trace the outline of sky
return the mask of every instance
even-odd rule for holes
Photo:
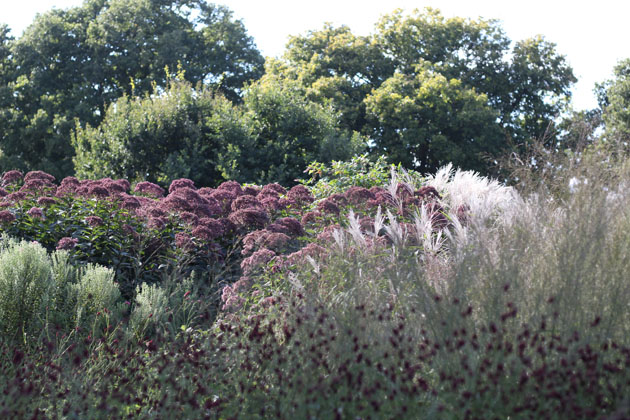
[[[503,0],[379,0],[313,0],[308,2],[296,0],[212,0],[230,7],[237,19],[241,19],[263,55],[275,57],[282,54],[289,36],[321,29],[326,21],[336,25],[348,25],[356,35],[369,35],[380,17],[399,7],[410,13],[415,8],[433,7],[441,10],[446,17],[457,16],[471,18],[498,19],[508,37],[514,42],[540,34],[557,45],[557,51],[565,57],[573,69],[578,81],[573,90],[573,105],[576,110],[593,108],[597,105],[593,90],[595,84],[611,78],[613,69],[620,59],[630,58],[630,32],[627,28],[630,14],[630,1],[618,0],[579,1],[571,0],[531,0],[525,1]],[[30,24],[37,13],[42,13],[54,7],[62,9],[82,4],[83,0],[0,0],[0,23],[7,23],[16,37]]]

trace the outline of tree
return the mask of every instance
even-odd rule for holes
[[[224,174],[227,178],[261,184],[272,182],[278,182],[285,185],[295,184],[295,180],[301,176],[309,163],[315,160],[326,163],[336,160],[346,160],[365,148],[364,140],[357,134],[338,129],[338,115],[330,108],[308,100],[298,82],[289,82],[273,75],[267,75],[245,89],[243,108],[251,125],[253,137],[240,137],[245,143],[231,145],[227,154],[223,156]]]
[[[614,140],[618,142],[630,142],[630,59],[626,59],[619,62],[614,69],[614,79],[607,81],[599,86],[599,100],[603,113],[603,117],[606,129],[606,138],[610,140]]]
[[[510,144],[526,143],[533,138],[541,138],[548,131],[553,132],[554,119],[567,106],[571,86],[576,80],[564,57],[557,53],[554,45],[539,37],[512,44],[496,21],[479,19],[445,18],[436,10],[428,8],[406,15],[399,9],[385,16],[377,23],[374,35],[367,37],[356,37],[346,27],[334,28],[329,25],[320,31],[312,31],[303,36],[291,38],[282,62],[273,63],[268,68],[275,74],[300,82],[311,99],[323,104],[330,104],[341,113],[343,126],[369,136],[372,144],[388,144],[388,154],[402,158],[411,146],[411,139],[408,135],[406,143],[394,144],[390,128],[379,125],[388,119],[367,117],[366,108],[369,102],[372,114],[385,103],[376,100],[382,87],[386,91],[403,86],[408,90],[410,84],[421,90],[420,80],[435,81],[434,77],[419,74],[430,68],[431,74],[443,76],[447,82],[460,81],[459,89],[478,95],[477,104],[484,94],[487,106],[495,111],[495,117],[504,134],[500,149]],[[496,123],[492,131],[485,139],[492,139],[491,143],[474,149],[473,154],[496,147]],[[439,148],[429,148],[416,145],[416,152],[432,153]],[[422,96],[422,92],[397,95],[401,99]],[[415,156],[423,162],[442,160],[431,156]],[[406,107],[406,103],[388,105],[391,109]],[[413,131],[413,127],[397,126],[400,131]],[[381,154],[383,147],[377,146],[371,149]],[[411,122],[411,118],[402,118],[400,124]],[[448,114],[457,120],[453,107]],[[476,161],[477,156],[467,162]]]
[[[15,103],[1,111],[11,113],[11,128],[2,133],[0,146],[4,155],[30,169],[45,169],[59,177],[72,173],[72,149],[69,142],[76,118],[81,125],[98,125],[104,116],[106,107],[124,94],[130,97],[153,91],[152,81],[162,88],[166,85],[165,66],[174,69],[181,62],[187,79],[194,84],[201,81],[220,90],[234,100],[238,100],[243,82],[261,77],[263,60],[241,22],[233,19],[230,11],[224,7],[211,5],[199,0],[86,0],[82,6],[64,10],[55,9],[38,17],[19,39],[11,42],[11,60],[18,71],[14,73],[11,83]]]
[[[367,111],[375,119],[374,150],[378,153],[387,154],[391,161],[402,163],[405,167],[424,172],[434,172],[440,167],[450,162],[457,166],[485,172],[486,160],[489,156],[500,154],[505,148],[503,133],[497,121],[498,113],[488,105],[487,97],[464,85],[460,80],[448,78],[426,66],[415,71],[413,76],[398,73],[387,80],[366,99]]]
[[[366,125],[365,105],[363,101],[373,88],[377,87],[394,73],[394,68],[391,60],[384,56],[379,48],[370,37],[355,36],[346,25],[336,28],[327,23],[321,31],[309,31],[305,36],[290,37],[284,57],[284,63],[271,61],[267,67],[267,72],[299,81],[305,87],[308,98],[320,103],[333,105],[340,114],[340,122],[347,130],[362,131]]]
[[[167,89],[163,92],[155,91],[142,97],[129,98],[126,94],[109,106],[102,122],[98,127],[77,127],[73,142],[76,152],[74,162],[78,176],[92,178],[108,177],[117,178],[121,177],[134,181],[146,180],[166,185],[170,180],[178,178],[190,178],[199,185],[215,185],[224,180],[221,173],[221,151],[231,144],[243,143],[250,134],[249,127],[239,110],[228,100],[208,88],[195,89],[180,76],[179,80],[167,80]]]

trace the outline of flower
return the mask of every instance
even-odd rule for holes
[[[53,194],[57,187],[51,182],[46,179],[32,178],[27,181],[25,181],[24,185],[20,189],[20,191],[27,192],[39,192],[48,189],[52,190]]]
[[[32,207],[31,209],[27,211],[27,213],[30,217],[35,218],[43,219],[44,218],[44,214],[42,208],[36,207]]]
[[[284,217],[277,220],[266,228],[268,230],[274,232],[284,233],[291,236],[300,236],[304,234],[304,230],[300,221],[290,217]]]
[[[220,184],[217,188],[217,190],[224,191],[228,191],[232,193],[236,196],[239,196],[243,194],[242,188],[240,184],[238,182],[234,181],[227,181]]]
[[[13,221],[16,219],[14,215],[8,210],[4,210],[0,211],[0,223],[8,223]]]
[[[322,212],[327,213],[338,215],[340,212],[339,206],[330,198],[327,198],[317,204],[317,208]]]
[[[138,183],[137,183],[134,189],[134,192],[148,195],[152,197],[159,198],[164,196],[165,190],[158,185],[147,181],[143,181]]]
[[[193,225],[197,224],[199,217],[193,213],[191,212],[180,212],[178,216],[182,221],[188,224]]]
[[[219,235],[217,235],[218,231],[217,231],[202,225],[199,225],[193,229],[191,233],[194,237],[207,241],[209,241],[213,239]]]
[[[346,199],[352,204],[356,205],[360,205],[369,201],[376,198],[374,193],[363,187],[353,186],[348,189],[345,194]]]
[[[276,253],[268,249],[263,248],[255,252],[249,257],[244,259],[241,263],[241,269],[243,270],[243,274],[248,275],[252,273],[257,269],[269,263],[276,255]]]
[[[74,248],[78,243],[78,239],[73,238],[69,237],[65,237],[60,239],[58,243],[56,249],[59,250],[69,250]]]
[[[92,184],[87,187],[87,195],[89,196],[100,197],[100,198],[109,196],[110,194],[109,190],[105,187],[99,184],[95,183]]]
[[[24,177],[24,182],[26,183],[31,180],[36,179],[38,179],[46,181],[49,183],[54,183],[56,179],[54,176],[42,171],[29,171]]]
[[[177,190],[182,188],[186,188],[195,189],[194,183],[192,180],[185,178],[180,178],[182,179],[177,179],[172,181],[169,187],[169,193],[172,193]]]
[[[90,227],[94,227],[99,226],[103,224],[103,220],[101,217],[97,216],[90,216],[86,217],[85,221]]]
[[[298,203],[310,203],[314,201],[314,199],[309,189],[303,185],[296,185],[289,190],[287,194],[287,198],[292,200]]]
[[[11,170],[7,172],[2,176],[2,185],[5,185],[14,184],[18,182],[23,178],[23,174],[21,171],[17,170]]]
[[[184,250],[189,250],[193,248],[194,247],[194,243],[190,235],[183,233],[180,232],[175,235],[175,244],[177,248]]]
[[[249,195],[241,195],[232,202],[231,207],[232,211],[236,211],[247,208],[261,208],[262,206],[260,202],[254,197]]]
[[[147,227],[159,230],[164,228],[168,222],[168,219],[165,217],[150,217],[147,223]]]
[[[43,206],[52,205],[57,203],[57,201],[55,198],[51,197],[41,197],[37,199],[37,204],[41,206]]]
[[[261,189],[257,187],[251,186],[247,186],[243,188],[243,194],[248,195],[255,196],[259,193]]]
[[[276,193],[276,194],[280,194],[283,195],[287,193],[286,189],[280,185],[276,183],[271,183],[273,184],[268,184],[263,187],[260,193],[264,193],[268,191],[272,191]]]
[[[239,228],[262,228],[268,223],[269,219],[267,213],[263,210],[258,209],[254,208],[247,208],[245,209],[239,210],[230,214],[228,218],[235,225]]]

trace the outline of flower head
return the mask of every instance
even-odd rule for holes
[[[56,249],[59,250],[69,250],[75,248],[78,243],[78,239],[73,238],[69,237],[65,237],[60,239],[57,245]]]
[[[15,220],[16,219],[12,212],[11,212],[8,210],[3,210],[1,211],[0,212],[0,223],[9,223]]]
[[[5,185],[14,184],[18,182],[23,179],[23,174],[21,171],[17,170],[11,170],[7,172],[2,176],[2,185]]]
[[[42,208],[36,207],[32,207],[31,209],[27,211],[27,214],[32,218],[37,218],[42,219],[44,218],[44,214]]]
[[[134,192],[147,195],[155,198],[159,198],[164,196],[165,190],[158,185],[147,181],[143,181],[138,183],[137,183],[134,189]]]

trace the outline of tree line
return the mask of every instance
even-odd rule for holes
[[[576,79],[570,66],[552,43],[541,37],[512,42],[496,20],[446,18],[437,10],[428,8],[407,14],[398,9],[378,20],[370,36],[357,36],[346,26],[329,26],[291,37],[281,58],[264,58],[243,25],[227,7],[196,0],[86,0],[82,6],[39,14],[21,37],[14,38],[6,25],[0,26],[0,169],[43,170],[56,176],[115,177],[164,183],[176,177],[188,177],[203,185],[215,185],[226,179],[256,183],[279,182],[291,185],[310,161],[330,162],[368,151],[373,156],[386,155],[390,162],[427,173],[446,163],[491,174],[497,159],[537,138],[551,147],[570,147],[575,140],[577,122],[589,120],[592,134],[603,123],[616,137],[630,137],[630,61],[621,62],[615,70],[615,79],[599,85],[600,108],[586,113],[570,113],[570,90]]]

